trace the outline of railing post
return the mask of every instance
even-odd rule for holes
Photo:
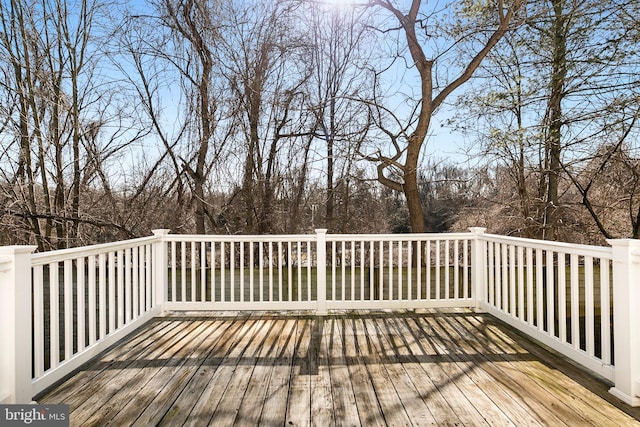
[[[613,298],[614,352],[615,386],[610,389],[611,393],[631,406],[640,406],[640,264],[640,240],[630,239],[613,239],[608,241],[613,250]]]
[[[161,313],[164,309],[164,305],[167,299],[168,268],[167,263],[167,245],[164,237],[170,233],[170,229],[155,229],[157,230],[152,230],[157,239],[153,245],[154,281],[155,306],[159,308]]]
[[[0,248],[0,314],[0,403],[6,404],[23,403],[30,403],[32,396],[32,329],[31,286],[32,282],[31,269],[31,254],[37,246],[9,246]]]
[[[317,294],[317,315],[327,315],[327,303],[326,294],[327,280],[326,273],[327,269],[326,260],[326,237],[327,229],[317,229],[315,230],[317,238],[316,240],[317,250],[317,280],[316,284]]]
[[[469,229],[473,236],[471,250],[471,271],[472,297],[475,303],[475,308],[478,312],[484,310],[484,304],[486,301],[486,254],[486,242],[481,238],[487,228],[479,227],[471,227]]]

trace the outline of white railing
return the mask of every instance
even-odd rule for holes
[[[328,235],[324,229],[310,235],[262,236],[171,235],[167,230],[156,230],[153,237],[33,255],[33,247],[0,247],[0,290],[5,298],[1,301],[0,358],[0,403],[25,402],[164,310],[308,310],[321,315],[335,309],[410,309],[434,307],[469,307],[488,312],[616,384],[611,392],[629,404],[640,405],[640,283],[640,242],[632,240],[611,240],[611,248],[557,243],[484,234],[484,229],[472,228],[471,233],[383,235]]]
[[[475,303],[472,297],[471,274],[471,237],[468,233],[452,234],[427,235],[398,234],[390,235],[327,235],[327,309],[376,309],[446,307],[473,307]]]
[[[487,246],[487,293],[484,298],[486,310],[490,313],[610,380],[614,380],[614,370],[612,364],[612,252],[611,248],[511,238],[502,236],[485,235],[484,239]]]
[[[323,229],[315,235],[269,236],[218,236],[166,235],[168,283],[165,310],[316,310],[323,313],[332,309],[371,309],[475,306],[471,291],[470,254],[471,242],[469,233],[442,235],[326,235]]]
[[[22,286],[29,294],[22,299],[22,311],[18,305],[8,321],[23,331],[12,338],[30,349],[21,354],[9,355],[18,365],[29,363],[19,371],[31,378],[31,387],[23,391],[30,397],[55,383],[87,361],[158,314],[160,305],[154,298],[155,286],[152,267],[155,258],[152,252],[155,236],[116,243],[42,253],[30,255],[30,272],[15,280],[18,286]],[[25,318],[25,312],[33,313]]]

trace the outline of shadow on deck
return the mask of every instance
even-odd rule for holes
[[[287,314],[243,313],[201,313],[171,314],[154,320],[83,367],[76,374],[38,398],[39,403],[69,403],[72,425],[233,425],[288,426],[313,425],[572,425],[640,425],[640,409],[626,406],[607,392],[609,386],[488,316],[463,310],[410,312],[373,312],[334,314],[323,317]]]

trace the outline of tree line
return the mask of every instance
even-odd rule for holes
[[[0,0],[0,35],[0,244],[36,244],[41,251],[146,235],[154,228],[169,228],[178,233],[297,233],[323,227],[335,232],[440,232],[481,225],[500,233],[592,243],[615,237],[640,237],[640,208],[636,188],[640,174],[636,151],[639,83],[639,5],[615,1],[465,0],[435,5],[420,1],[365,0],[340,5],[316,0],[150,0],[144,3],[108,0]],[[432,118],[450,111],[449,125],[472,144],[451,141],[472,154],[468,164],[429,157],[427,150],[433,134]]]

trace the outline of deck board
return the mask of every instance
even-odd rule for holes
[[[420,312],[385,312],[337,313],[322,317],[290,314],[184,313],[157,318],[84,366],[76,374],[37,398],[41,404],[65,403],[70,406],[72,426],[132,425],[255,426],[362,425],[370,426],[453,425],[551,425],[640,425],[640,409],[626,406],[607,393],[608,385],[536,344],[487,315],[461,310],[427,310]]]

